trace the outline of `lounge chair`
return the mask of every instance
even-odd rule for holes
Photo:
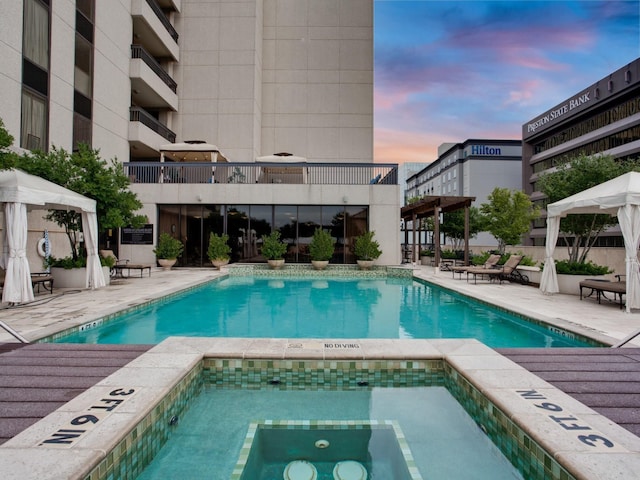
[[[522,255],[511,255],[502,267],[494,268],[471,268],[466,271],[467,275],[467,281],[469,281],[469,276],[473,275],[474,279],[474,283],[477,283],[477,276],[486,276],[491,280],[498,279],[500,283],[504,280],[509,280],[513,278],[512,276],[516,270],[516,268],[521,261],[523,257]]]
[[[131,264],[128,259],[118,259],[112,250],[100,250],[99,253],[104,258],[114,258],[115,263],[110,270],[110,274],[113,278],[119,276],[123,278],[132,276],[130,274],[131,270],[140,270],[140,277],[143,277],[143,271],[148,270],[150,277],[151,273],[151,265],[143,264]],[[127,271],[127,276],[123,275],[125,270]]]
[[[36,287],[38,292],[40,291],[40,286],[50,293],[53,293],[53,286],[54,280],[50,273],[46,272],[38,272],[34,273],[31,273],[30,278],[32,285],[32,287],[35,291]],[[6,273],[4,269],[0,269],[0,290],[4,287]]]
[[[614,297],[613,301],[619,298],[619,303],[621,310],[624,306],[623,297],[626,293],[626,281],[622,280],[620,275],[616,275],[619,281],[613,281],[594,279],[589,279],[579,282],[580,292],[580,300],[591,296],[596,292],[596,298],[599,304],[601,303],[601,299],[612,300],[606,296],[606,293],[612,293]],[[588,295],[583,295],[583,289],[589,289],[590,291]]]
[[[452,272],[453,278],[455,278],[455,273],[459,273],[459,279],[461,279],[462,273],[464,273],[468,270],[472,268],[496,268],[497,265],[501,258],[501,255],[497,254],[491,254],[484,263],[482,267],[472,265],[464,266],[451,266],[450,269]]]

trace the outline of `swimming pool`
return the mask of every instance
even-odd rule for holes
[[[156,302],[137,310],[103,322],[99,321],[81,327],[71,334],[58,337],[56,341],[74,343],[156,344],[172,336],[299,338],[475,338],[493,348],[514,347],[568,347],[589,345],[567,332],[560,332],[431,284],[407,278],[384,277],[380,278],[336,278],[265,276],[229,276],[209,283],[166,301]]]

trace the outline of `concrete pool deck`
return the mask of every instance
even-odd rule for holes
[[[339,351],[317,347],[323,340],[289,342],[284,339],[199,339],[176,338],[161,343],[0,447],[0,461],[4,478],[82,478],[88,474],[87,466],[104,456],[117,442],[124,432],[136,425],[155,402],[159,401],[184,375],[205,357],[230,358],[272,358],[285,359],[304,358],[317,360],[442,359],[466,377],[496,405],[508,411],[511,418],[522,423],[526,432],[566,466],[578,479],[633,478],[640,470],[640,439],[494,351],[474,341],[454,340],[357,340],[359,348]],[[214,270],[178,270],[167,272],[155,269],[151,277],[119,280],[105,289],[39,296],[33,305],[0,310],[0,319],[32,341],[75,325],[82,325],[115,312],[198,284],[221,275]],[[550,321],[560,328],[592,333],[595,338],[609,338],[613,344],[638,328],[640,315],[623,313],[616,304],[598,305],[595,301],[566,295],[544,296],[535,288],[512,284],[468,283],[464,280],[453,280],[450,272],[435,273],[430,267],[416,267],[416,276],[451,289],[544,321]],[[70,418],[75,418],[108,389],[124,387],[137,388],[140,393],[131,404],[88,433],[87,438],[68,449],[35,447],[48,435],[60,428]],[[600,440],[592,442],[595,446],[576,441],[576,431],[550,418],[550,412],[533,407],[531,402],[515,393],[520,389],[533,389],[557,406],[561,405],[565,414],[589,429],[589,434],[612,440],[616,448],[603,448]],[[12,338],[3,332],[0,342],[12,342]]]

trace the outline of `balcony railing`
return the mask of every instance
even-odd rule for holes
[[[130,121],[140,122],[172,143],[174,143],[177,135],[143,109],[139,107],[130,107]]]
[[[131,179],[132,183],[182,183],[187,184],[206,183],[229,184],[306,184],[329,185],[398,185],[398,164],[339,164],[317,163],[243,163],[239,162],[223,163],[141,162],[128,162],[123,164],[125,174]]]
[[[131,54],[133,59],[139,59],[143,60],[145,64],[151,68],[156,75],[175,93],[177,92],[177,84],[155,59],[140,45],[135,45],[131,45]]]
[[[167,18],[158,4],[153,0],[146,0],[148,4],[153,11],[169,33],[172,38],[177,42],[178,40],[178,34],[171,23]]]

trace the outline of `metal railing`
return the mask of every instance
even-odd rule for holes
[[[140,45],[133,44],[131,47],[131,54],[133,59],[142,59],[146,65],[150,67],[167,86],[175,93],[177,92],[177,84],[155,59]]]
[[[179,37],[178,34],[171,23],[167,18],[158,4],[153,0],[146,0],[148,4],[153,11],[169,33],[172,38],[177,42]]]
[[[130,107],[130,121],[140,122],[166,139],[171,143],[175,142],[176,134],[173,132],[143,109],[139,107]]]
[[[205,183],[232,184],[306,184],[329,185],[398,185],[398,164],[341,164],[319,163],[255,163],[233,162],[228,163],[162,162],[127,162],[122,164],[125,173],[133,183],[182,183],[186,184]]]

